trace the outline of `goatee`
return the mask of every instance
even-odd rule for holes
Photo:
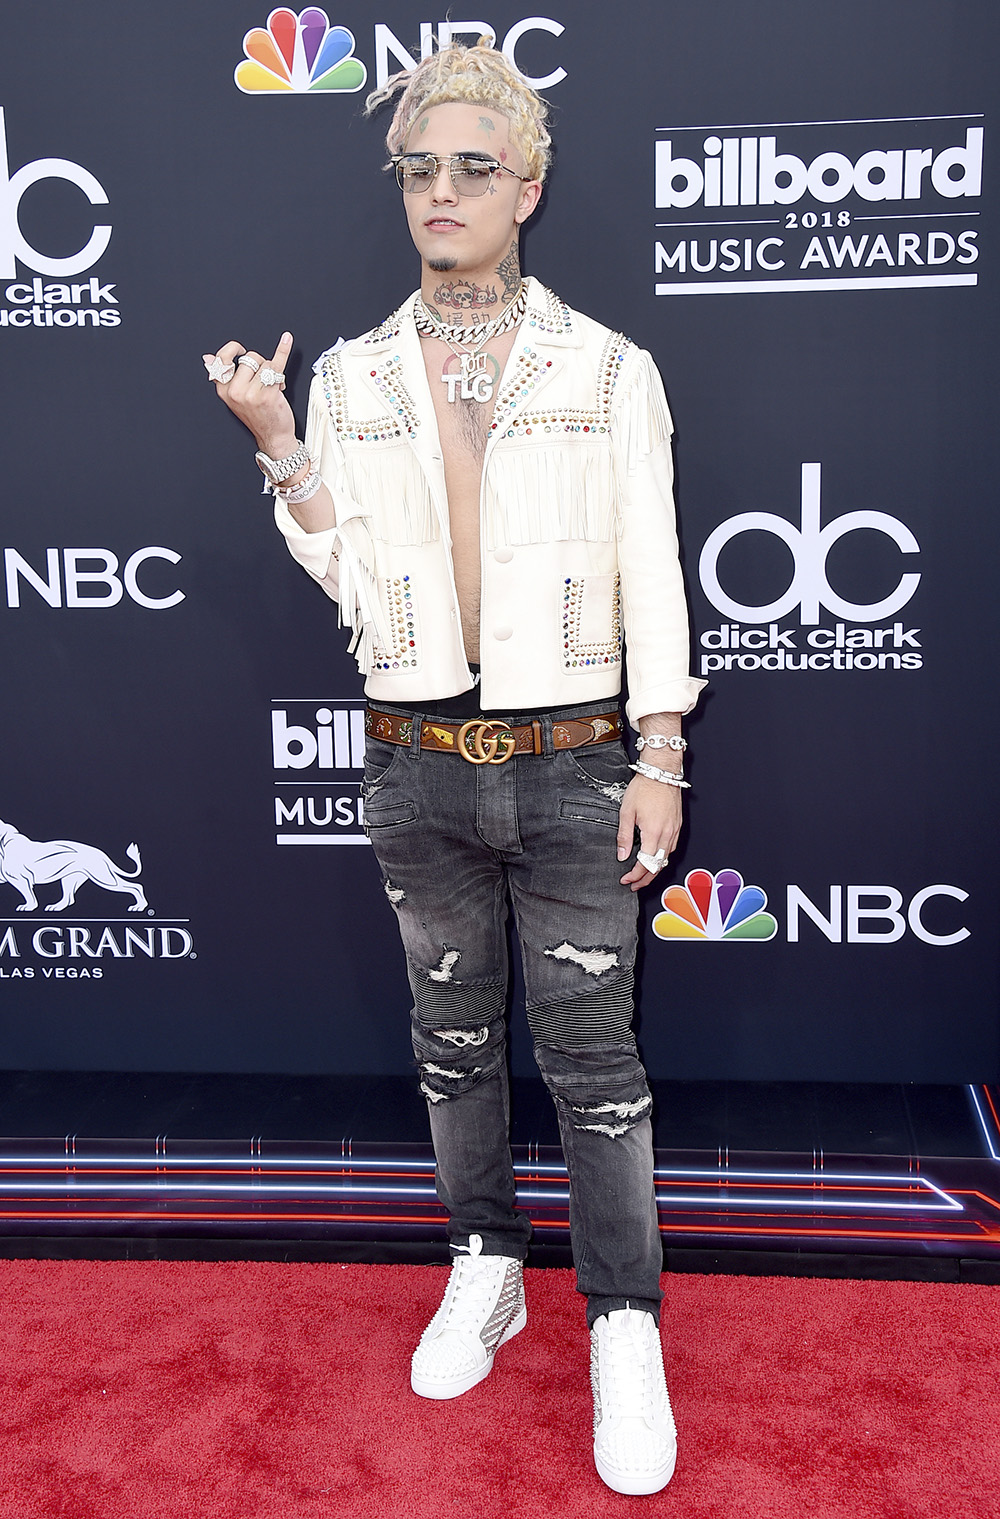
[[[439,258],[427,260],[429,268],[436,272],[449,272],[457,267],[457,259],[453,258]]]

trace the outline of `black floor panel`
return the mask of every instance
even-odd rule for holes
[[[169,1136],[177,1140],[299,1140],[425,1143],[428,1137],[425,1108],[414,1081],[407,1077],[370,1075],[302,1076],[0,1071],[0,1135],[7,1137],[57,1137],[67,1134],[112,1138]],[[653,1082],[655,1146],[659,1149],[813,1153],[962,1156],[983,1154],[983,1142],[965,1087],[813,1083]],[[514,1143],[558,1144],[558,1133],[553,1106],[540,1080],[522,1079],[512,1082],[512,1138]]]

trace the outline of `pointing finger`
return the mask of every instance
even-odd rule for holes
[[[270,364],[278,373],[284,370],[285,364],[293,346],[293,338],[291,333],[286,331],[281,336]]]

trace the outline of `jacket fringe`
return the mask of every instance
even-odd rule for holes
[[[628,386],[615,408],[613,427],[623,463],[628,474],[633,475],[642,461],[660,444],[672,436],[673,424],[659,374],[648,353],[637,349],[636,360]]]
[[[384,448],[365,446],[351,450],[344,462],[342,483],[347,495],[356,502],[364,502],[369,510],[372,535],[378,540],[399,546],[418,545],[437,540],[440,535],[439,523],[428,481],[418,461],[409,447],[398,444]]]
[[[505,452],[497,449],[489,463],[484,503],[484,532],[488,551],[505,544],[519,545],[568,541],[610,542],[615,539],[616,513],[613,462],[606,445],[575,440],[570,449],[562,442],[552,446],[519,444]]]
[[[372,568],[374,557],[366,525],[356,518],[336,530],[336,549],[339,561],[339,626],[350,626],[352,634],[348,650],[356,659],[359,668],[366,676],[371,670],[376,642],[389,646],[391,638],[380,603],[378,582]],[[366,550],[357,546],[352,540],[363,533],[368,540]]]

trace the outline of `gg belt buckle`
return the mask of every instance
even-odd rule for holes
[[[464,759],[474,764],[502,764],[513,754],[516,740],[507,723],[477,719],[464,723],[458,732],[458,751]]]

